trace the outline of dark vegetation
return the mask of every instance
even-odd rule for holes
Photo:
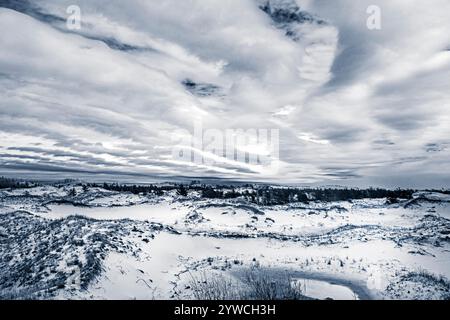
[[[2,177],[0,177],[0,189],[6,189],[13,188],[17,189],[21,188],[21,189],[25,188],[29,188],[37,186],[37,184],[33,182],[23,181]]]
[[[39,299],[53,296],[59,289],[74,290],[86,290],[88,286],[102,271],[103,262],[108,252],[113,251],[121,253],[127,252],[136,256],[138,253],[124,237],[147,233],[150,237],[154,230],[160,230],[160,225],[140,223],[129,221],[97,221],[83,217],[75,216],[58,220],[46,220],[21,211],[6,215],[0,215],[0,280],[0,299]]]
[[[275,205],[286,204],[296,202],[307,203],[311,201],[324,201],[328,202],[335,201],[344,201],[369,198],[375,199],[388,198],[391,202],[395,202],[395,199],[411,199],[415,190],[406,190],[400,189],[396,190],[376,189],[348,189],[318,188],[314,189],[310,188],[284,188],[262,187],[242,192],[237,191],[234,189],[225,190],[220,188],[205,187],[202,191],[203,198],[237,198],[242,197],[250,202],[265,205]]]
[[[254,267],[249,270],[245,271],[240,279],[233,278],[211,273],[202,273],[199,275],[191,275],[191,280],[188,287],[191,289],[195,299],[200,300],[262,300],[266,301],[275,300],[309,300],[311,299],[303,295],[300,287],[296,285],[294,280],[287,274],[281,274],[276,277],[262,268]]]
[[[190,190],[200,192],[202,198],[213,199],[233,199],[242,198],[249,202],[265,205],[275,205],[286,204],[296,202],[307,203],[311,201],[344,201],[369,198],[375,199],[388,198],[390,202],[395,203],[397,199],[411,199],[413,193],[417,190],[407,189],[401,189],[391,190],[376,188],[365,189],[345,188],[340,189],[334,188],[279,188],[268,186],[262,186],[244,185],[244,191],[241,191],[232,186],[223,185],[215,186],[193,183],[189,185],[178,184],[168,185],[130,185],[114,183],[94,184],[83,184],[84,188],[97,187],[112,191],[125,192],[129,192],[135,194],[149,194],[162,195],[166,192],[176,190],[178,195],[183,196],[187,196]]]
[[[91,187],[103,188],[103,189],[111,191],[123,192],[127,192],[135,194],[146,194],[144,195],[150,194],[159,195],[159,196],[163,195],[165,191],[171,191],[176,187],[170,186],[144,185],[134,185],[114,183],[105,183],[101,184],[93,183],[89,183],[87,184],[82,184],[84,189]]]
[[[153,195],[162,196],[166,192],[175,190],[179,196],[188,196],[189,191],[196,191],[200,193],[202,198],[211,199],[236,199],[240,198],[252,203],[264,205],[278,205],[298,202],[303,203],[307,203],[311,201],[345,201],[357,199],[374,198],[387,198],[390,203],[394,203],[399,199],[411,199],[415,190],[409,189],[401,189],[391,190],[376,188],[365,189],[347,188],[280,188],[269,186],[244,185],[244,192],[232,186],[223,185],[213,186],[194,182],[188,185],[179,184],[161,185],[143,185],[111,183],[78,183],[85,191],[92,187],[96,187],[118,192],[127,192],[135,194]],[[21,181],[2,177],[0,180],[0,189],[19,188],[28,188],[38,186],[33,182]]]
[[[399,199],[410,200],[412,196],[417,190],[411,189],[396,189],[392,190],[380,188],[370,188],[366,189],[352,188],[309,188],[287,187],[277,187],[265,185],[254,185],[248,184],[238,188],[228,185],[208,185],[195,181],[189,184],[146,184],[142,185],[134,184],[108,183],[74,183],[74,181],[67,182],[55,184],[57,186],[62,186],[68,184],[82,186],[84,191],[94,187],[117,192],[128,192],[134,194],[152,195],[161,196],[168,192],[175,191],[180,196],[187,197],[191,191],[195,191],[199,193],[202,198],[211,199],[241,199],[247,202],[263,205],[281,205],[291,203],[307,203],[313,201],[322,201],[326,202],[339,201],[348,201],[362,199],[381,199],[386,198],[388,204],[398,203]],[[0,178],[0,189],[19,188],[29,188],[39,185],[34,182],[19,181],[14,179]],[[438,192],[449,194],[450,190],[437,190]],[[70,196],[76,196],[71,193]]]
[[[397,281],[390,283],[386,290],[392,294],[394,298],[400,298],[399,292],[406,291],[409,296],[408,299],[411,300],[421,299],[421,291],[433,292],[438,300],[450,300],[450,283],[448,279],[441,275],[434,274],[424,269],[419,269],[419,270],[406,273],[400,277]],[[415,290],[410,290],[410,288],[415,288]]]

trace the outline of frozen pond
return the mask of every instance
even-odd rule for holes
[[[294,281],[297,287],[301,290],[302,294],[308,297],[321,300],[329,299],[338,300],[359,300],[359,296],[348,287],[330,282],[305,278],[299,278]]]

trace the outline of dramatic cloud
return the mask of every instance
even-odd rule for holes
[[[446,13],[450,11],[450,3],[446,0],[419,1],[287,0],[167,0],[161,1],[121,0],[0,0],[0,174],[31,174],[53,175],[58,172],[65,176],[81,174],[117,178],[129,175],[139,177],[211,177],[291,183],[378,184],[390,186],[447,186],[450,181],[450,22]],[[195,143],[194,125],[200,122],[205,129],[280,129],[280,151],[276,171],[237,159],[226,159],[194,146],[183,146],[206,159],[205,163],[183,162],[173,156],[173,151],[189,134]],[[81,30],[71,30],[66,27],[67,9],[71,4],[81,7]],[[377,5],[381,10],[381,30],[369,30],[366,25],[369,5]],[[251,155],[268,153],[268,146],[253,140],[242,148]]]

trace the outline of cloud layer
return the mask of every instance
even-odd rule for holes
[[[34,1],[0,0],[0,30],[9,30],[0,34],[0,166],[2,173],[39,172],[43,174],[90,175],[155,177],[210,177],[295,183],[378,184],[392,186],[447,186],[450,181],[450,39],[449,2],[445,0],[422,1],[280,0],[196,0],[182,1],[106,0]],[[280,129],[279,171],[275,171],[234,160],[209,161],[202,164],[180,162],[172,154],[176,132],[194,133],[194,123],[200,123],[207,129]],[[82,27],[79,31],[66,28],[67,7],[74,4],[81,8]],[[370,30],[366,27],[367,7],[374,4],[381,8],[381,30]],[[264,153],[265,146],[249,141],[246,151]],[[193,149],[209,160],[217,160],[213,154]]]

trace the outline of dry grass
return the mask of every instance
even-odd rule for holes
[[[287,274],[277,274],[275,277],[272,273],[260,268],[254,268],[245,271],[242,278],[238,279],[218,273],[208,273],[204,272],[197,275],[191,274],[190,288],[196,300],[303,300],[308,299],[302,293],[300,287],[296,285],[294,280]]]

